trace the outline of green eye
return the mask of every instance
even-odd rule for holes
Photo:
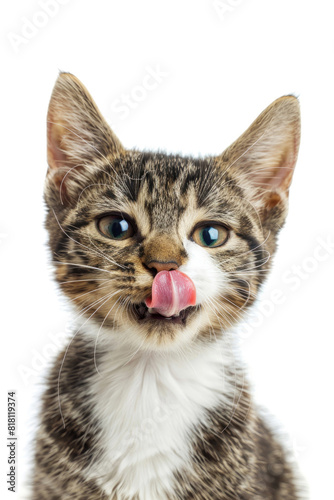
[[[98,220],[97,226],[100,232],[105,236],[112,239],[117,240],[123,240],[131,237],[134,233],[133,227],[130,222],[121,216],[113,215],[108,215]]]
[[[228,237],[228,230],[223,226],[216,224],[208,224],[196,228],[192,235],[194,241],[201,246],[206,247],[214,248],[223,245],[227,241]]]

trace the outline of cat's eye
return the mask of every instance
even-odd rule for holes
[[[223,245],[227,241],[229,234],[228,229],[221,225],[217,224],[211,224],[210,223],[196,227],[192,235],[192,240],[200,246],[213,248]]]
[[[100,232],[105,236],[112,239],[117,240],[123,240],[131,237],[134,233],[134,229],[132,224],[126,219],[120,215],[108,215],[103,217],[97,221],[97,226]]]

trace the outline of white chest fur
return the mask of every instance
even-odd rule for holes
[[[104,355],[98,366],[99,371],[92,380],[91,388],[95,415],[101,424],[100,445],[103,451],[99,456],[98,463],[93,464],[89,473],[90,477],[96,479],[107,495],[118,500],[128,500],[134,498],[141,500],[163,500],[169,498],[173,488],[173,473],[187,466],[190,461],[190,437],[200,423],[205,421],[207,410],[215,407],[223,402],[233,389],[224,376],[224,370],[233,360],[221,341],[212,344],[185,350],[181,353],[171,352],[139,352],[132,354],[123,347],[118,347]]]

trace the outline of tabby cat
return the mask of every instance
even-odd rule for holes
[[[285,96],[272,103],[232,145],[217,157],[196,158],[125,149],[101,115],[90,95],[77,78],[68,73],[61,73],[55,85],[48,110],[48,170],[45,188],[47,211],[46,221],[56,280],[77,314],[77,325],[66,349],[59,356],[49,374],[36,442],[32,499],[37,500],[295,500],[301,498],[293,465],[277,437],[253,402],[237,350],[234,327],[253,303],[268,272],[279,232],[286,219],[289,189],[300,142],[300,117],[298,100],[293,96]]]

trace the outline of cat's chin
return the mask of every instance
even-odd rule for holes
[[[197,306],[190,306],[180,311],[179,315],[174,315],[170,317],[166,317],[151,310],[143,303],[133,305],[133,310],[135,314],[136,320],[142,324],[149,324],[158,326],[161,325],[177,325],[186,326],[187,322],[188,322],[190,317],[194,315],[198,311],[199,307]]]

